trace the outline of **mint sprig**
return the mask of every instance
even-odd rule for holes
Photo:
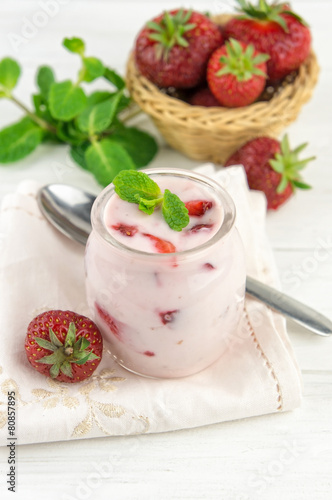
[[[122,200],[138,204],[138,208],[145,213],[149,215],[153,213],[156,207],[161,207],[162,214],[169,227],[174,230],[180,231],[188,225],[189,221],[188,211],[184,204],[176,194],[172,193],[166,188],[163,194],[157,183],[150,178],[146,173],[133,170],[123,170],[112,180],[115,187],[115,191]]]
[[[41,142],[51,141],[56,144],[63,143],[69,145],[71,158],[80,166],[91,173],[101,185],[108,185],[122,169],[137,169],[147,165],[154,157],[157,151],[157,143],[151,135],[136,128],[127,126],[126,122],[137,113],[137,109],[132,110],[132,102],[126,88],[124,79],[114,70],[106,67],[100,59],[86,55],[86,44],[78,37],[63,39],[63,46],[82,62],[78,72],[73,80],[58,81],[52,68],[46,65],[38,68],[36,79],[38,91],[32,97],[33,108],[29,109],[14,93],[22,70],[16,61],[8,57],[0,60],[0,98],[7,99],[15,104],[25,113],[17,123],[8,126],[0,131],[0,162],[5,164],[21,160],[34,151]],[[110,85],[110,89],[88,93],[88,84],[101,78]]]

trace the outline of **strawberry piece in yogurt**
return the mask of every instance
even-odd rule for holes
[[[160,312],[159,315],[163,324],[165,325],[174,321],[175,319],[175,315],[180,311],[178,310],[170,310],[172,311]]]
[[[128,225],[123,223],[119,223],[115,225],[112,225],[111,227],[125,236],[131,237],[135,235],[137,233],[138,229],[136,226]]]
[[[101,319],[105,322],[109,329],[114,335],[116,337],[120,340],[121,340],[121,335],[119,326],[115,319],[106,311],[96,302],[95,303],[95,308],[97,312]]]
[[[193,200],[186,202],[185,205],[188,211],[188,215],[191,216],[197,216],[199,217],[204,215],[207,210],[211,209],[213,204],[212,201],[202,200]]]
[[[187,232],[190,233],[197,233],[198,231],[205,230],[211,230],[213,226],[213,224],[197,224],[189,228]]]
[[[154,244],[155,249],[160,253],[172,253],[176,252],[176,249],[174,245],[169,241],[160,238],[153,235],[149,233],[143,233],[143,236],[148,237]]]

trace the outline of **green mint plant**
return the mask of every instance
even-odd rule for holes
[[[44,141],[69,144],[72,159],[80,166],[93,174],[97,181],[104,186],[110,183],[121,170],[137,169],[147,165],[154,157],[157,151],[157,144],[152,136],[134,127],[127,126],[126,121],[131,117],[130,112],[131,99],[126,92],[124,80],[118,73],[104,65],[101,60],[95,57],[86,56],[85,42],[78,37],[63,39],[63,46],[72,53],[78,55],[82,64],[75,81],[68,80],[57,82],[53,69],[48,66],[43,66],[38,69],[36,80],[38,92],[32,96],[33,109],[29,109],[12,94],[21,75],[21,68],[16,61],[8,57],[0,60],[0,98],[8,99],[24,111],[25,115],[20,121],[7,127],[0,131],[0,163],[7,164],[23,159],[33,151]],[[87,95],[84,85],[94,81],[99,78],[104,78],[111,86],[111,90],[95,91]],[[123,110],[128,113],[124,116]]]
[[[115,187],[115,191],[122,200],[138,204],[140,210],[149,215],[153,213],[156,207],[161,207],[163,217],[172,230],[180,231],[189,224],[189,219],[188,211],[184,204],[176,194],[172,193],[166,188],[163,194],[157,183],[150,178],[146,173],[134,170],[123,170],[112,180]]]

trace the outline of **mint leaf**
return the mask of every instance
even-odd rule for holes
[[[163,195],[158,185],[146,173],[137,171],[122,171],[112,180],[115,187],[115,191],[120,198],[131,203],[135,203],[139,205],[139,209],[149,215],[153,213],[155,208],[158,204],[162,203],[162,213],[167,223],[173,230],[180,231],[189,224],[189,219],[188,211],[184,204],[177,195],[171,193],[167,188]]]
[[[131,203],[138,203],[140,199],[151,200],[159,199],[161,196],[161,192],[159,186],[145,173],[134,170],[130,171],[122,171],[112,180],[115,187],[115,191],[120,198]]]
[[[81,38],[73,37],[63,39],[63,46],[71,52],[79,55],[82,65],[75,83],[68,79],[57,83],[53,69],[47,65],[39,66],[36,77],[37,92],[32,95],[33,106],[31,110],[11,93],[19,78],[21,70],[17,62],[9,57],[0,60],[0,98],[7,98],[26,112],[25,116],[27,120],[23,120],[18,124],[12,125],[0,132],[0,161],[9,162],[18,160],[30,153],[40,142],[50,140],[56,143],[64,143],[70,146],[70,155],[81,167],[93,173],[101,184],[107,184],[123,169],[135,169],[145,165],[154,157],[157,146],[153,138],[137,129],[124,127],[124,123],[128,117],[120,114],[132,101],[128,93],[123,91],[126,87],[124,78],[111,68],[107,68],[99,58],[86,56],[85,42]],[[94,91],[87,97],[83,89],[86,82],[91,82],[102,76],[112,87],[104,84],[107,90]],[[146,198],[142,197],[141,207],[147,210],[151,208],[143,202]]]
[[[125,82],[123,78],[117,73],[113,70],[109,68],[105,68],[104,74],[104,78],[114,85],[118,90],[121,90],[125,88]]]
[[[82,39],[75,37],[71,38],[65,38],[63,41],[63,46],[67,48],[70,52],[79,54],[79,55],[83,56],[85,51],[85,44]]]
[[[52,117],[46,104],[44,99],[41,94],[34,94],[32,97],[36,115],[41,118],[43,119],[50,124],[54,124],[56,123],[54,119]]]
[[[145,166],[152,161],[156,154],[158,149],[158,146],[154,138],[148,134],[133,127],[128,127],[122,126],[115,129],[109,139],[115,141],[123,146],[131,157],[136,167],[139,168]]]
[[[20,67],[16,61],[12,59],[7,57],[0,61],[0,97],[8,95],[12,89],[16,86],[18,79],[20,75]]]
[[[76,87],[71,81],[68,80],[60,83],[53,83],[50,88],[49,95],[49,108],[53,118],[64,121],[69,121],[78,115],[84,108],[86,104],[86,97],[83,91],[80,87]]]
[[[47,66],[43,66],[39,68],[37,75],[37,84],[40,90],[40,92],[45,101],[47,101],[48,100],[49,92],[51,86],[55,81],[54,73],[53,72],[51,68]]]
[[[189,224],[189,218],[188,211],[184,204],[176,194],[171,193],[167,188],[164,193],[164,197],[162,207],[162,212],[165,219],[167,223],[173,230],[180,231]]]
[[[83,142],[82,144],[74,146],[71,147],[70,151],[70,155],[73,160],[85,170],[89,170],[89,168],[86,162],[85,157],[85,153],[88,148],[91,144],[88,142]]]
[[[83,63],[83,67],[80,74],[80,79],[86,82],[90,82],[104,75],[105,68],[102,62],[98,59],[94,57],[83,57],[82,61]]]
[[[0,163],[8,163],[17,161],[25,157],[33,151],[40,143],[43,137],[43,130],[27,117],[17,123],[6,128],[0,131]]]
[[[76,146],[81,145],[82,141],[87,140],[87,136],[82,134],[83,133],[75,128],[72,122],[58,122],[56,126],[56,134],[59,139],[64,142],[71,145]]]
[[[119,172],[125,169],[134,169],[135,167],[130,157],[120,145],[112,143],[107,139],[103,139],[99,142],[95,142],[88,147],[85,153],[85,160],[88,167],[89,171],[93,173],[99,183],[104,186],[108,185]]]
[[[91,136],[95,134],[103,131],[109,127],[112,122],[115,115],[117,111],[117,108],[121,98],[121,93],[117,93],[117,94],[108,99],[93,106],[86,108],[77,118],[77,125],[81,131],[88,133]]]
[[[98,104],[107,100],[115,94],[107,91],[95,91],[87,97],[87,106],[92,106]]]
[[[87,106],[91,106],[97,104],[98,104],[116,96],[119,92],[96,91],[89,96],[88,95],[87,102]],[[118,113],[124,109],[127,108],[131,101],[130,97],[125,96],[122,92],[120,92],[121,96],[120,100],[117,107],[117,113]]]
[[[139,205],[139,209],[149,215],[151,215],[154,211],[155,207],[163,201],[163,197],[157,198],[158,199],[148,200],[143,198],[138,195],[137,196],[137,200]]]

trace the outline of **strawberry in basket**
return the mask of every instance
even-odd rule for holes
[[[288,5],[284,3],[273,2],[270,6],[265,0],[260,0],[257,6],[253,6],[251,3],[244,0],[237,0],[240,6],[238,10],[241,14],[228,21],[224,30],[224,34],[227,39],[231,37],[246,43],[253,43],[258,51],[269,54],[270,58],[267,64],[268,77],[272,82],[283,78],[293,71],[298,69],[308,56],[310,51],[311,43],[311,36],[310,31],[305,21],[292,11]]]
[[[139,72],[159,87],[174,87],[178,89],[193,88],[204,81],[207,63],[212,52],[223,43],[223,37],[218,26],[206,16],[197,12],[182,9],[178,9],[169,12],[165,12],[148,23],[137,36],[135,47],[135,59]]]
[[[266,62],[269,57],[268,55],[259,53],[252,44],[247,45],[234,39],[231,39],[215,51],[210,58],[207,69],[207,79],[208,85],[212,93],[222,106],[229,107],[240,107],[249,105],[257,99],[264,89],[266,81]]]
[[[300,170],[304,168],[308,162],[316,158],[313,157],[302,160],[298,158],[299,153],[307,146],[304,143],[293,150],[290,149],[287,135],[285,135],[280,143],[277,139],[265,136],[259,137],[249,141],[241,147],[226,161],[225,166],[238,165],[243,165],[246,173],[249,187],[254,190],[263,191],[267,197],[267,209],[276,209],[292,196],[296,188],[307,189],[311,187],[302,181],[300,174]]]
[[[208,87],[203,87],[201,88],[195,89],[188,99],[188,103],[195,106],[212,107],[220,107],[221,105],[220,103],[212,93]]]

